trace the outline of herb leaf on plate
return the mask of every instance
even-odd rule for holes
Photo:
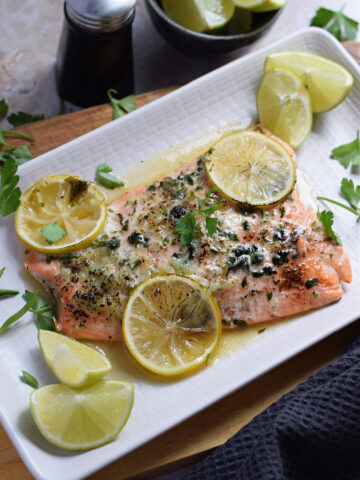
[[[0,195],[0,215],[4,216],[4,217],[14,212],[17,208],[20,202],[21,193],[20,189],[17,185],[19,181],[19,177],[20,176],[16,175],[17,170],[17,166],[13,158],[9,158],[4,162],[4,166],[1,170]]]
[[[360,202],[360,185],[354,186],[353,180],[345,178],[343,178],[341,184],[341,192],[344,197],[354,209],[357,209]]]
[[[4,289],[0,289],[0,298],[2,297],[9,296],[13,296],[19,294],[19,291],[15,290]]]
[[[194,238],[194,234],[196,226],[196,220],[194,210],[177,220],[174,230],[180,235],[180,241],[182,246],[189,246]]]
[[[38,291],[36,291],[34,295],[32,295],[23,307],[14,314],[7,319],[0,327],[0,334],[4,333],[10,326],[18,320],[26,313],[31,309],[35,302]]]
[[[117,178],[109,172],[112,172],[112,168],[108,165],[104,163],[100,164],[97,168],[96,178],[99,183],[106,188],[110,189],[124,186],[124,182]]]
[[[34,296],[35,298],[31,312],[36,314],[36,319],[38,328],[44,330],[48,330],[52,331],[55,329],[53,319],[54,310],[52,305],[51,305],[36,293],[34,294],[26,290],[22,297],[27,302]]]
[[[67,234],[66,230],[65,230],[59,225],[57,221],[53,223],[45,226],[41,228],[41,232],[43,235],[46,241],[49,245],[51,245],[56,242],[63,239]]]
[[[107,93],[109,99],[113,109],[113,120],[120,118],[126,113],[129,113],[133,111],[137,108],[136,106],[135,99],[134,95],[130,95],[125,97],[121,99],[117,99],[113,97],[113,94],[117,95],[117,91],[114,89],[109,89]]]
[[[355,40],[357,34],[359,23],[355,20],[348,17],[343,14],[343,9],[345,5],[343,5],[338,11],[334,11],[326,8],[321,7],[317,10],[315,15],[311,21],[310,26],[314,26],[318,27],[323,28],[333,35],[336,38],[340,41],[345,40]]]
[[[325,230],[330,237],[334,239],[337,244],[342,245],[342,243],[339,235],[334,231],[332,227],[334,222],[334,215],[332,211],[328,210],[324,210],[322,211],[317,213],[317,217],[319,218],[323,225],[325,229]]]
[[[45,119],[45,115],[43,114],[38,114],[32,115],[28,113],[21,111],[19,111],[19,112],[11,114],[7,119],[10,124],[15,128],[19,127],[20,126],[32,123]]]
[[[359,129],[357,132],[357,136],[354,141],[339,146],[333,149],[331,153],[331,158],[338,160],[341,165],[345,168],[348,168],[351,163],[354,167],[360,165],[360,146]]]
[[[31,374],[24,370],[22,370],[22,373],[21,380],[28,385],[35,389],[39,389],[39,385],[37,379],[31,375]]]

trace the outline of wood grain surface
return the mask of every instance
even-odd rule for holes
[[[360,331],[360,319],[358,321],[334,334],[247,385],[193,417],[89,477],[89,480],[122,480],[136,478],[150,478],[192,462],[223,443],[258,414],[309,376],[338,357]],[[112,108],[107,104],[39,122],[24,127],[20,130],[32,134],[36,141],[30,147],[34,157],[111,121]],[[0,425],[0,480],[30,480],[33,478],[24,465],[3,428]],[[175,89],[172,87],[154,92],[138,95],[136,101],[139,107]],[[356,42],[344,42],[344,46],[360,64],[360,44]]]

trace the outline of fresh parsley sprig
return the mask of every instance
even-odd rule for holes
[[[0,101],[0,120],[3,119],[6,115],[8,111],[8,106],[5,100],[3,99],[1,100]]]
[[[22,145],[21,147],[4,150],[0,151],[0,161],[5,162],[6,159],[12,158],[15,162],[16,165],[19,166],[23,164],[32,159],[32,155],[29,149],[26,145]]]
[[[36,122],[45,119],[45,115],[43,114],[34,114],[34,115],[21,111],[19,111],[19,112],[11,114],[7,119],[10,124],[15,128],[28,124]]]
[[[36,319],[37,325],[39,329],[48,330],[54,330],[54,320],[53,322],[54,309],[52,305],[51,305],[36,293],[32,293],[26,290],[22,297],[27,303],[32,297],[36,297],[34,301],[33,306],[30,311],[36,315]]]
[[[339,235],[334,231],[332,227],[334,222],[334,215],[332,211],[328,210],[324,210],[322,211],[317,213],[317,216],[322,223],[325,229],[325,230],[330,237],[334,239],[334,240],[337,244],[342,245],[342,243]]]
[[[360,143],[359,130],[357,130],[357,135],[354,141],[339,146],[333,149],[331,153],[331,158],[337,160],[344,168],[348,168],[351,163],[354,166],[360,166]]]
[[[117,99],[113,97],[113,94],[117,95],[117,91],[114,89],[109,89],[107,93],[109,99],[113,109],[113,120],[120,118],[126,113],[129,113],[133,111],[137,108],[136,106],[135,99],[134,95],[130,95],[125,97],[121,99]]]
[[[5,147],[12,149],[15,149],[16,147],[10,144],[5,141],[4,136],[5,134],[8,135],[17,137],[28,141],[32,143],[34,142],[34,138],[30,135],[20,132],[14,130],[10,130],[2,129],[0,126],[0,148]]]
[[[340,41],[345,40],[355,40],[357,34],[359,23],[355,20],[348,17],[344,15],[343,11],[345,4],[337,11],[335,11],[322,7],[317,10],[315,15],[311,21],[310,26],[314,26],[318,27],[323,28],[333,35],[336,38]]]
[[[10,326],[18,320],[26,313],[32,308],[35,303],[36,299],[36,295],[37,295],[39,291],[36,291],[29,299],[23,307],[18,311],[7,319],[0,327],[0,334],[4,333]]]
[[[17,185],[19,181],[19,177],[16,173],[18,168],[13,158],[9,158],[5,160],[3,168],[1,170],[0,193],[0,214],[4,217],[14,212],[17,208],[20,202],[21,193],[20,189]]]
[[[112,172],[112,168],[108,165],[104,163],[102,164],[101,164],[97,167],[96,178],[99,183],[106,188],[110,189],[124,186],[124,182],[117,178],[112,174],[109,172]]]
[[[198,210],[196,211],[192,211],[178,219],[175,225],[175,232],[180,235],[180,241],[182,246],[189,246],[194,238],[195,231],[199,228],[196,222],[196,215],[197,213],[205,217],[206,226],[208,234],[211,238],[213,236],[216,230],[218,219],[210,216],[218,210],[223,198],[219,198],[214,204],[207,208],[203,209],[203,205],[207,203],[211,193],[216,189],[212,188],[207,193],[204,199],[195,196],[197,202]]]
[[[350,206],[344,204],[335,200],[325,197],[320,196],[316,197],[320,200],[326,201],[332,203],[345,209],[357,216],[357,222],[360,222],[360,210],[359,206],[360,200],[360,185],[355,186],[351,179],[343,178],[341,182],[341,192],[343,196],[348,202]]]

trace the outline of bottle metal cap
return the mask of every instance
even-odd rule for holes
[[[134,12],[136,0],[66,0],[65,5],[66,10],[71,20],[82,28],[93,31],[100,32],[107,32],[115,30],[125,25],[132,20]]]

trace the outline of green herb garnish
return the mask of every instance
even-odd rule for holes
[[[16,147],[6,142],[4,138],[4,134],[13,136],[24,139],[31,142],[35,142],[34,141],[33,137],[27,134],[20,132],[12,130],[5,130],[0,127],[0,148],[5,147],[12,149],[16,149],[14,148]]]
[[[32,293],[26,290],[22,297],[27,303],[30,299],[34,297],[34,301],[33,306],[30,311],[36,315],[36,319],[38,328],[44,330],[54,330],[53,314],[54,314],[53,307],[46,301],[36,293]]]
[[[207,193],[204,199],[195,196],[197,203],[198,209],[197,211],[193,211],[183,216],[176,221],[175,228],[175,232],[180,234],[181,246],[189,246],[193,240],[195,231],[197,227],[196,218],[196,213],[200,214],[205,217],[207,231],[209,236],[212,237],[216,231],[217,223],[218,219],[210,216],[219,208],[223,198],[219,198],[214,204],[207,208],[203,209],[202,207],[208,203],[209,197],[214,190],[212,187]]]
[[[326,232],[327,232],[330,237],[334,239],[337,244],[342,245],[342,243],[339,235],[332,228],[334,220],[334,215],[332,211],[327,210],[323,210],[323,211],[317,213],[317,216],[323,224]]]
[[[26,145],[24,145],[17,148],[14,148],[0,151],[0,161],[4,162],[8,159],[13,159],[16,165],[18,166],[23,164],[32,159],[32,155],[29,149]]]
[[[9,296],[13,296],[19,294],[19,291],[13,290],[4,289],[0,289],[0,298],[2,297]]]
[[[113,109],[113,120],[122,117],[125,113],[129,113],[133,111],[137,108],[134,95],[130,95],[123,98],[119,99],[114,98],[112,94],[117,94],[117,91],[114,89],[109,89],[107,93],[109,99]]]
[[[53,223],[45,226],[41,228],[41,232],[43,235],[46,241],[49,245],[51,245],[63,239],[67,234],[66,230],[65,230],[59,225],[57,221]]]
[[[17,312],[8,318],[0,327],[0,334],[5,332],[12,324],[18,320],[26,313],[32,308],[36,300],[37,291],[34,295],[32,295],[23,307]]]
[[[8,106],[5,100],[6,99],[2,99],[1,101],[0,99],[0,120],[6,116],[8,110]]]
[[[353,166],[360,166],[360,145],[359,130],[357,130],[357,135],[354,141],[346,144],[341,145],[333,149],[331,153],[331,158],[337,160],[344,168],[348,168],[351,162]]]
[[[19,112],[11,114],[7,119],[10,124],[15,128],[20,127],[20,126],[32,123],[45,119],[45,115],[43,114],[38,114],[32,115],[28,113],[21,111],[19,111]]]
[[[354,209],[358,210],[358,208],[360,201],[360,184],[355,187],[353,181],[350,179],[343,178],[341,184],[341,192],[344,197]]]
[[[97,180],[100,184],[106,188],[110,189],[124,186],[124,182],[117,178],[109,172],[112,172],[112,168],[108,165],[104,163],[98,166],[96,176]]]
[[[333,35],[336,38],[340,41],[345,40],[355,40],[359,24],[358,22],[344,15],[343,13],[344,5],[337,11],[335,11],[322,7],[317,10],[316,14],[311,21],[310,26],[314,26],[318,27],[323,28]]]
[[[39,385],[38,382],[35,377],[34,378],[31,374],[24,370],[22,370],[22,373],[21,380],[28,385],[35,389],[38,389]]]
[[[4,166],[1,170],[1,179],[0,186],[1,184],[0,195],[0,215],[4,216],[4,217],[14,212],[17,208],[20,202],[21,193],[20,189],[17,185],[19,181],[19,177],[16,173],[18,167],[13,159],[9,158],[4,162]]]
[[[357,222],[360,222],[360,210],[359,206],[360,198],[360,185],[355,187],[353,181],[343,177],[341,184],[341,192],[344,197],[349,203],[350,206],[345,205],[342,203],[326,197],[321,197],[320,195],[317,199],[326,201],[332,203],[345,209],[357,216]]]

